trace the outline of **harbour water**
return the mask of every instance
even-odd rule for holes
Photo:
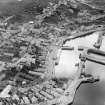
[[[98,76],[100,78],[100,82],[95,83],[91,84],[91,83],[81,85],[77,92],[74,102],[74,105],[104,105],[105,101],[104,98],[105,100],[105,87],[104,89],[105,85],[105,66],[103,65],[102,65],[87,61],[86,64],[86,73],[90,73],[91,74],[95,77]],[[90,35],[85,37],[79,38],[69,41],[66,42],[64,46],[67,46],[74,47],[74,50],[62,50],[61,52],[59,66],[58,64],[55,68],[55,75],[60,78],[61,77],[73,78],[73,77],[75,74],[77,70],[77,67],[74,65],[80,61],[79,58],[79,56],[81,52],[78,51],[78,46],[82,46],[86,47],[93,48],[93,46],[97,40],[99,33],[100,32],[96,32]],[[103,40],[102,45],[100,49],[100,50],[105,51],[105,39],[103,36]]]

